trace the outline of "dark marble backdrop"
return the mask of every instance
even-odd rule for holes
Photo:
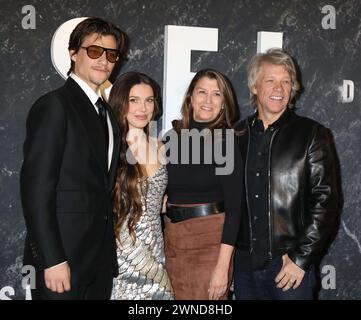
[[[14,287],[16,299],[24,299],[24,291],[21,287],[20,272],[25,231],[19,195],[19,171],[22,161],[22,147],[25,131],[25,122],[28,110],[37,97],[62,85],[63,81],[52,65],[50,55],[50,45],[53,33],[65,21],[75,17],[98,16],[111,20],[127,32],[131,40],[129,60],[120,72],[136,69],[150,74],[162,85],[163,77],[164,25],[171,25],[209,27],[219,28],[219,52],[195,52],[192,57],[192,71],[211,66],[220,70],[230,78],[236,90],[242,115],[247,116],[251,111],[247,104],[248,96],[245,73],[245,64],[256,51],[257,31],[284,32],[284,47],[297,59],[302,71],[303,83],[305,90],[298,103],[299,113],[310,117],[331,128],[334,134],[341,166],[344,203],[339,230],[336,238],[320,265],[321,270],[328,266],[334,267],[336,272],[336,289],[321,289],[319,299],[361,299],[361,196],[361,143],[361,90],[361,0],[290,0],[286,1],[250,0],[159,0],[155,1],[141,0],[66,0],[62,1],[28,0],[0,0],[0,148],[0,290],[7,286]],[[23,16],[21,10],[24,5],[34,5],[37,14],[36,29],[24,30],[21,24]],[[324,14],[320,11],[327,4],[336,8],[336,29],[323,29],[321,23]],[[352,103],[341,103],[339,88],[344,80],[353,80],[355,87],[355,97]]]

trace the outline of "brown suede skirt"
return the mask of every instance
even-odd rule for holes
[[[216,265],[219,253],[224,221],[224,213],[206,216],[190,219],[175,223],[172,223],[168,217],[165,217],[165,228],[164,233],[166,264],[166,268],[174,290],[176,300],[208,300],[209,296],[208,292],[211,275]],[[224,296],[220,298],[222,300],[227,299],[229,291],[228,289]],[[229,270],[229,285],[231,281],[232,270]]]

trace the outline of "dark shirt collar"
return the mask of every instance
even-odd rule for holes
[[[190,125],[189,123],[190,129],[197,129],[197,130],[201,131],[206,128],[209,127],[210,122],[199,122],[194,120],[192,116],[190,119]]]
[[[285,111],[282,114],[276,121],[269,125],[267,129],[271,129],[272,127],[272,130],[276,129],[282,126],[286,121],[293,111],[289,108],[287,107]],[[249,122],[252,128],[256,123],[258,125],[256,126],[261,126],[264,128],[262,120],[261,121],[258,117],[258,111],[257,109],[253,115],[249,117]]]

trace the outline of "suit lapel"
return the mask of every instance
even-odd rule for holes
[[[112,189],[115,182],[115,179],[117,171],[118,162],[120,150],[120,146],[121,140],[120,131],[117,120],[116,119],[109,105],[106,105],[106,106],[110,120],[112,125],[113,133],[113,150],[111,163],[109,171],[109,187],[110,191]]]
[[[94,154],[104,172],[107,173],[108,164],[107,163],[107,158],[106,141],[102,131],[101,123],[93,105],[87,96],[79,86],[72,78],[68,78],[64,86],[70,91],[71,95],[71,101],[82,123],[85,135]]]

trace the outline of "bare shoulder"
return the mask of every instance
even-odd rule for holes
[[[165,147],[164,143],[160,140],[157,140],[158,146],[158,148],[164,148]]]

